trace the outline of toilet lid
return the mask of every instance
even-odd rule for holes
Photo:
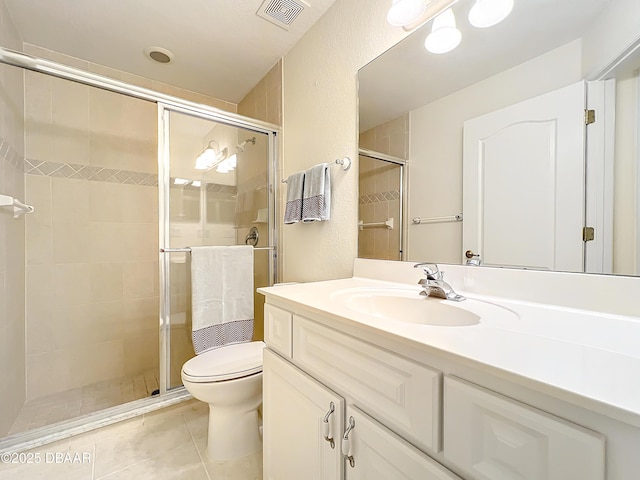
[[[215,382],[248,376],[262,371],[264,342],[257,341],[228,345],[211,350],[196,356],[185,363],[182,368],[182,373],[187,375],[192,382]]]

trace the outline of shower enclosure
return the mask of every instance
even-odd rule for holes
[[[180,367],[193,353],[190,337],[189,258],[187,246],[255,244],[254,286],[272,285],[275,278],[275,168],[277,127],[84,71],[0,48],[0,60],[5,77],[23,78],[24,115],[23,119],[24,153],[10,156],[25,172],[14,182],[25,186],[12,193],[34,207],[34,213],[13,221],[11,228],[24,237],[25,319],[16,328],[24,337],[25,351],[16,351],[17,358],[1,355],[0,370],[16,369],[14,393],[3,389],[1,403],[12,406],[0,415],[0,449],[101,424],[176,401],[188,395],[181,388]],[[262,339],[262,299],[255,297],[255,339]],[[203,168],[196,160],[208,149],[214,151],[214,160]]]
[[[404,172],[405,160],[378,152],[360,148],[359,154],[359,218],[358,257],[391,260],[402,260],[406,257],[403,255],[404,201],[404,187],[405,183]]]

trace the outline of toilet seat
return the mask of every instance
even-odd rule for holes
[[[195,383],[206,383],[219,382],[248,376],[262,372],[264,342],[259,341],[228,345],[214,349],[196,356],[185,363],[182,368],[183,379]]]

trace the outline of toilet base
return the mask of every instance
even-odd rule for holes
[[[257,409],[241,412],[230,413],[227,408],[209,405],[209,417],[208,434],[207,455],[212,460],[228,460],[238,458],[252,454],[262,450],[262,442],[260,434],[258,413]]]

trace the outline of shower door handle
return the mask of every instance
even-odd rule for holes
[[[258,227],[252,227],[249,233],[245,238],[245,244],[247,245],[251,245],[255,247],[257,245],[259,238],[259,232],[257,228]]]

